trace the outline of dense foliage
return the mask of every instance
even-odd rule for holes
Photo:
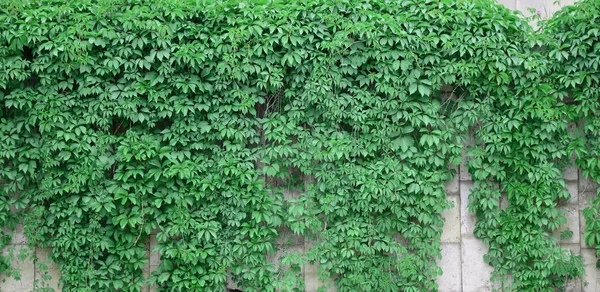
[[[552,234],[567,222],[563,212],[557,205],[570,198],[560,170],[568,160],[569,146],[568,121],[564,119],[561,92],[555,90],[549,77],[551,63],[540,55],[536,42],[524,42],[519,49],[508,49],[506,57],[498,61],[502,68],[506,67],[508,71],[477,105],[479,123],[474,129],[475,145],[469,153],[469,160],[467,164],[475,182],[475,187],[469,197],[469,210],[477,214],[478,219],[474,233],[490,246],[484,259],[494,268],[491,279],[499,281],[501,288],[510,288],[516,291],[548,291],[563,287],[567,280],[581,276],[583,272],[581,258],[571,255],[559,246],[557,237]],[[565,231],[560,237],[571,237],[570,231]]]
[[[546,33],[553,36],[549,49],[549,58],[555,65],[553,78],[559,82],[562,95],[569,95],[572,100],[564,112],[569,120],[579,123],[581,130],[576,133],[571,147],[576,155],[578,165],[587,179],[596,183],[600,182],[600,27],[600,2],[587,0],[567,7],[558,13],[544,25]],[[581,202],[588,205],[583,212],[586,223],[583,240],[589,245],[596,248],[598,257],[600,254],[600,197],[590,197],[589,202]],[[584,189],[584,193],[597,191],[593,189]],[[600,260],[596,265],[600,267]]]
[[[476,133],[468,165],[476,184],[469,209],[479,216],[475,234],[491,246],[485,259],[495,268],[493,277],[518,291],[557,288],[582,273],[581,259],[565,253],[550,233],[566,221],[556,205],[569,197],[560,173],[574,150],[582,166],[592,160],[585,173],[598,180],[597,127],[598,67],[597,45],[598,29],[570,31],[568,21],[595,21],[596,13],[583,18],[569,17],[567,11],[546,27],[559,38],[534,34],[527,22],[494,1],[326,0],[267,2],[78,0],[8,1],[0,1],[0,183],[0,223],[9,231],[22,218],[31,247],[52,247],[52,257],[60,266],[65,291],[139,291],[144,284],[148,236],[155,230],[162,262],[147,280],[163,291],[221,291],[229,273],[244,291],[303,290],[302,280],[294,277],[303,261],[320,263],[320,275],[334,278],[339,291],[435,291],[444,209],[449,207],[443,184],[454,175],[447,165],[459,163],[463,138],[470,129]],[[280,234],[287,229],[313,242],[306,254],[276,262],[269,260],[281,246]],[[597,200],[587,211],[589,245],[598,245],[600,238]],[[567,133],[568,122],[584,118],[588,135],[577,139]],[[592,43],[567,56],[583,36]],[[303,195],[286,199],[283,188],[300,191]],[[11,271],[6,258],[0,258],[0,271]],[[566,104],[563,97],[570,91],[578,103]],[[577,9],[597,8],[593,1],[585,1]],[[10,242],[10,233],[1,232],[0,245]],[[500,209],[502,195],[511,204]],[[580,74],[580,83],[568,83]]]

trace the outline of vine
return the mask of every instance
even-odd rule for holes
[[[600,104],[597,100],[600,96],[600,57],[597,53],[600,46],[600,26],[598,22],[600,15],[600,4],[596,1],[589,1],[585,0],[564,8],[545,24],[544,28],[549,36],[553,36],[550,48],[549,57],[556,62],[555,73],[555,79],[559,81],[563,95],[569,95],[572,102],[568,107],[566,112],[570,120],[580,123],[581,127],[572,143],[573,152],[576,156],[576,162],[584,177],[596,183],[600,182]],[[586,227],[583,238],[588,245],[596,248],[596,253],[600,258],[600,197],[596,196],[587,202],[588,206],[584,209],[583,213],[586,223]],[[594,188],[583,192],[595,192]],[[600,267],[600,260],[596,266]]]
[[[576,104],[566,104],[562,99],[568,87],[555,89],[556,74],[562,74],[550,56],[563,56],[562,50],[573,47],[567,32],[555,42],[542,35],[535,36],[527,21],[490,0],[460,1],[325,0],[268,2],[139,0],[71,1],[0,1],[0,144],[2,196],[0,200],[0,224],[14,229],[21,215],[30,246],[52,248],[52,257],[60,266],[63,291],[140,291],[145,284],[154,284],[162,291],[219,291],[226,285],[228,275],[245,291],[302,291],[305,285],[297,277],[304,262],[319,263],[320,276],[334,278],[339,291],[436,291],[444,209],[450,207],[443,184],[455,175],[447,166],[460,163],[462,140],[470,128],[477,139],[468,165],[476,185],[469,208],[479,216],[475,235],[491,246],[485,260],[495,267],[493,278],[515,290],[562,288],[567,280],[582,275],[581,259],[566,254],[550,233],[566,221],[556,205],[569,196],[559,172],[574,149],[584,163],[597,156],[596,141],[589,137],[576,141],[567,134],[567,121],[583,117],[593,138],[597,122],[593,114],[584,114],[584,104],[597,102],[597,70],[583,78],[596,89],[574,90]],[[312,247],[304,254],[270,260],[282,246],[279,237],[286,229],[311,241]],[[162,263],[144,280],[147,238],[155,231]],[[596,238],[595,209],[589,208],[587,237]],[[298,198],[285,198],[285,188],[302,191]],[[0,257],[0,271],[6,272],[8,262]],[[499,208],[502,195],[511,205]],[[3,233],[0,242],[9,243],[10,235]],[[585,172],[596,179],[595,166]],[[573,80],[568,74],[558,80]]]

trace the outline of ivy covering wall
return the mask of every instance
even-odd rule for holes
[[[494,269],[493,280],[514,291],[561,289],[567,280],[583,275],[581,259],[561,249],[552,233],[566,221],[557,206],[569,197],[561,173],[573,154],[586,175],[597,181],[600,177],[598,157],[600,34],[598,1],[584,0],[562,11],[534,31],[527,20],[490,0],[364,0],[354,1],[331,0],[250,2],[139,0],[71,1],[5,1],[0,2],[0,183],[1,246],[10,242],[11,231],[21,219],[31,247],[51,247],[52,257],[60,266],[64,291],[139,291],[146,282],[164,291],[222,291],[229,274],[243,291],[303,291],[304,285],[297,275],[303,262],[320,263],[320,275],[333,278],[339,291],[436,291],[443,219],[440,212],[450,207],[443,184],[455,175],[449,166],[459,164],[464,140],[473,131],[476,145],[470,147],[468,167],[476,184],[468,208],[478,216],[475,235],[490,246],[485,259]],[[275,263],[267,259],[279,249],[278,240],[286,229],[315,243],[305,254],[290,255]],[[600,200],[594,200],[586,211],[586,242],[594,247],[600,244]],[[145,280],[146,241],[156,229],[161,265]],[[7,258],[0,258],[0,272],[14,273]],[[569,121],[583,123],[582,133],[569,133]],[[284,189],[299,190],[302,196],[286,199]],[[502,197],[510,206],[499,208]]]
[[[563,111],[567,119],[579,123],[580,129],[572,138],[570,150],[575,154],[577,166],[581,168],[584,175],[594,182],[600,183],[600,46],[600,3],[596,1],[583,1],[573,6],[566,7],[545,25],[548,35],[553,35],[548,51],[549,60],[553,62],[553,79],[558,81],[563,96],[567,93],[572,101]],[[600,197],[596,196],[588,205],[583,214],[586,220],[586,229],[584,233],[584,240],[589,246],[596,247],[596,255],[600,258]],[[600,261],[595,265],[600,269]]]

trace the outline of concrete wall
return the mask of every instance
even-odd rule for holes
[[[441,292],[451,292],[456,291],[473,292],[490,291],[494,288],[489,281],[491,269],[483,260],[483,256],[487,251],[487,246],[473,236],[475,217],[467,211],[469,193],[474,184],[463,163],[458,169],[456,178],[446,184],[448,199],[454,203],[454,208],[445,211],[443,215],[446,221],[442,238],[442,258],[439,263],[444,273],[438,279]],[[567,291],[600,291],[600,270],[595,267],[596,262],[595,251],[584,244],[583,233],[585,222],[582,213],[587,204],[587,200],[595,195],[596,185],[584,179],[576,168],[566,169],[564,176],[572,197],[562,208],[567,210],[567,227],[573,231],[573,238],[562,240],[560,245],[582,255],[587,275],[583,279],[571,282]],[[35,265],[30,258],[22,260],[15,258],[12,264],[21,271],[20,281],[8,277],[5,282],[0,281],[0,292],[14,292],[31,291],[35,288],[49,287],[59,291],[58,282],[60,276],[57,264],[49,263],[46,269],[40,264]],[[563,6],[572,4],[575,0],[562,0],[560,5],[553,4],[554,0],[498,0],[507,7],[520,10],[527,14],[527,8],[531,7],[541,11],[543,16],[549,16]],[[48,254],[48,250],[29,250],[20,225],[15,237],[3,253],[8,254],[10,249],[15,256],[21,252],[35,253],[43,262]],[[303,268],[307,292],[315,291],[321,283],[316,276],[317,266],[308,265]],[[148,241],[148,251],[149,261],[145,271],[148,276],[150,271],[155,270],[160,262],[160,255],[150,252],[158,242],[153,234]],[[302,240],[287,248],[299,251],[307,249],[311,244]],[[144,292],[156,291],[153,287],[145,287]],[[47,276],[51,276],[51,280],[43,280]],[[229,287],[234,287],[233,282]]]
[[[446,187],[449,200],[454,202],[455,207],[444,212],[444,216],[446,220],[442,240],[442,259],[439,263],[444,273],[438,280],[440,291],[446,292],[455,291],[473,292],[490,291],[494,288],[489,279],[492,268],[483,261],[483,256],[487,251],[487,246],[473,235],[476,217],[468,212],[467,207],[469,202],[468,197],[474,184],[463,163],[459,168],[459,174],[454,181],[447,183]],[[583,279],[570,282],[567,291],[600,291],[600,270],[596,268],[595,250],[587,246],[583,239],[583,232],[585,228],[585,222],[582,211],[588,205],[588,198],[594,198],[597,186],[583,178],[577,167],[565,170],[564,177],[567,183],[567,188],[573,198],[559,208],[566,210],[567,222],[561,231],[568,227],[573,233],[573,237],[568,239],[560,240],[560,245],[564,248],[569,249],[578,255],[582,255],[587,275]],[[583,285],[587,282],[587,286]]]
[[[539,10],[544,17],[550,17],[553,13],[557,11],[562,7],[573,4],[577,0],[559,0],[559,3],[553,4],[558,0],[496,0],[500,3],[507,7],[514,10],[518,10],[522,12],[526,15],[529,15],[528,8],[534,8],[535,10]]]

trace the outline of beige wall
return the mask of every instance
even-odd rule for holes
[[[525,15],[529,15],[528,8],[534,8],[541,11],[543,16],[549,17],[550,16],[564,6],[573,4],[576,0],[560,0],[560,3],[554,5],[555,0],[498,0],[498,2],[513,10],[518,10],[522,11]]]

